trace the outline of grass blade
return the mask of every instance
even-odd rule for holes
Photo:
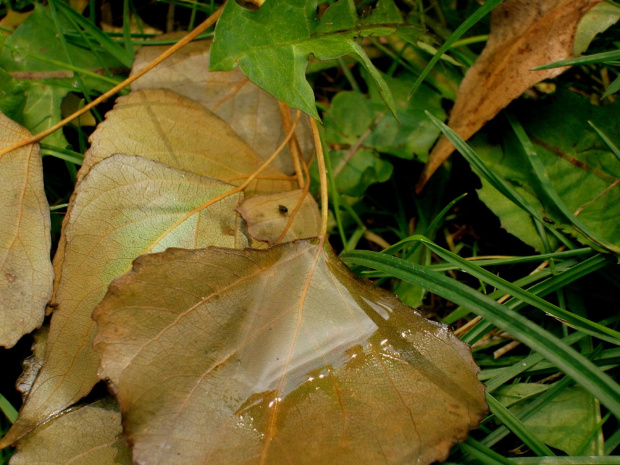
[[[435,65],[441,58],[446,51],[466,32],[481,19],[494,9],[503,0],[489,0],[477,10],[461,24],[439,48],[431,60],[424,69],[417,79],[409,93],[409,98],[411,98],[425,79]]]
[[[605,52],[563,60],[532,68],[533,71],[553,68],[565,66],[580,65],[598,63],[602,63],[608,61],[620,59],[620,50],[615,51]]]
[[[539,456],[554,456],[555,454],[539,439],[513,414],[492,396],[492,395],[487,392],[486,397],[491,412],[507,427],[516,435],[535,453]]]
[[[530,320],[459,282],[415,264],[398,258],[368,251],[355,251],[342,254],[341,258],[347,263],[365,266],[389,273],[395,277],[420,286],[457,304],[468,308],[496,326],[508,332],[525,344],[542,355],[599,399],[603,404],[617,416],[620,416],[620,386],[594,364],[562,341]]]

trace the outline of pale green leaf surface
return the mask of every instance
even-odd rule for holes
[[[232,250],[212,247],[194,251],[175,249],[139,258],[131,272],[115,281],[94,314],[99,330],[94,346],[102,358],[101,376],[108,377],[118,396],[135,462],[177,464],[197,463],[266,464],[423,464],[445,459],[453,442],[463,440],[468,430],[477,424],[485,410],[484,395],[469,348],[442,325],[428,321],[387,292],[354,277],[329,248],[316,241],[301,240],[264,250]]]
[[[442,120],[446,116],[441,106],[441,95],[424,84],[419,88],[414,99],[408,100],[406,95],[415,79],[412,75],[404,73],[396,77],[384,76],[395,98],[398,117],[398,121],[387,111],[376,86],[371,83],[369,87],[370,99],[358,92],[340,92],[333,98],[331,108],[326,112],[324,120],[327,142],[352,145],[362,138],[362,146],[407,159],[417,156],[421,161],[426,161],[430,149],[440,133],[438,129],[429,121],[424,112],[427,109]]]
[[[51,296],[53,276],[49,255],[51,245],[49,207],[44,191],[41,158],[38,145],[30,145],[10,152],[0,157],[0,337],[0,346],[11,347],[25,334],[30,332],[42,324],[46,305]],[[5,147],[31,136],[26,129],[0,113],[0,147]]]
[[[10,465],[65,465],[74,464],[103,465],[131,465],[131,451],[124,442],[122,435],[121,416],[116,403],[111,397],[87,405],[81,406],[62,414],[36,430],[17,444],[17,451],[10,461]]]
[[[366,149],[360,149],[351,156],[348,151],[336,150],[329,152],[334,173],[334,177],[337,191],[341,194],[353,197],[361,197],[370,185],[375,183],[388,181],[393,171],[393,166],[387,161],[381,159],[374,151]],[[314,185],[318,185],[318,171],[315,164],[311,170]]]
[[[548,403],[530,415],[524,420],[524,424],[545,443],[570,455],[575,455],[581,451],[580,455],[598,455],[601,451],[602,438],[600,433],[591,440],[585,450],[580,450],[583,443],[595,428],[600,420],[600,411],[598,403],[594,397],[578,385],[563,390]],[[515,384],[500,387],[495,391],[498,398],[505,405],[511,403],[511,399],[517,396],[522,396],[529,386],[531,391],[539,392],[547,386],[536,384]],[[527,405],[527,401],[511,408],[512,412],[517,415],[521,409]]]
[[[227,247],[246,247],[247,240],[240,230],[241,218],[233,211],[242,198],[238,193],[205,208],[201,206],[208,200],[231,189],[230,185],[191,173],[177,170],[141,157],[116,155],[97,163],[77,186],[63,229],[64,246],[55,257],[55,268],[59,271],[53,301],[55,308],[52,319],[44,363],[30,391],[16,423],[2,440],[3,445],[11,443],[88,394],[97,381],[98,358],[91,347],[96,328],[91,318],[92,311],[105,294],[109,282],[129,270],[133,259],[145,253],[161,251],[169,247],[195,248],[216,245]]]
[[[588,124],[588,119],[602,129],[612,141],[620,141],[620,127],[616,116],[618,104],[603,106],[594,106],[580,96],[564,90],[543,102],[533,102],[522,106],[516,114],[533,143],[553,187],[568,209],[573,213],[578,212],[578,218],[598,235],[616,246],[620,244],[620,167],[615,156]],[[553,205],[540,203],[541,195],[536,191],[537,181],[527,167],[527,161],[521,158],[525,156],[513,135],[504,140],[503,147],[488,148],[480,139],[471,145],[490,168],[506,180],[544,217],[554,223],[554,227],[574,235],[581,241],[588,243],[587,239],[565,222],[564,216]],[[479,197],[494,211],[508,230],[530,244],[540,248],[540,239],[532,235],[532,230],[524,225],[534,224],[527,214],[517,206],[504,205],[497,202],[499,196],[484,184]]]
[[[594,6],[587,12],[578,25],[575,37],[574,46],[574,55],[577,56],[585,52],[596,35],[606,30],[620,20],[620,7],[608,2],[603,2]]]
[[[319,60],[334,59],[349,54],[361,62],[380,88],[382,97],[392,112],[396,112],[393,99],[385,82],[355,38],[360,36],[384,34],[395,31],[397,24],[361,24],[356,16],[351,0],[341,0],[328,8],[322,19],[317,19],[317,0],[269,0],[257,11],[250,11],[233,2],[228,2],[217,25],[211,58],[211,69],[218,71],[230,70],[237,65],[257,85],[294,108],[298,108],[310,115],[318,118],[313,91],[306,80],[305,73],[310,53]]]

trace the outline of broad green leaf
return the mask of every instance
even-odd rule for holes
[[[237,209],[247,224],[248,232],[255,240],[268,242],[270,246],[280,242],[289,242],[295,240],[319,236],[321,220],[318,205],[312,196],[301,189],[268,195],[257,195],[245,200]]]
[[[361,62],[380,89],[382,97],[389,109],[396,115],[394,100],[386,83],[355,38],[370,35],[382,35],[396,31],[402,20],[385,24],[375,24],[370,19],[365,22],[358,20],[352,0],[341,0],[327,9],[321,19],[317,18],[317,0],[269,0],[257,11],[250,11],[233,2],[228,2],[217,25],[211,60],[211,69],[217,71],[229,70],[238,65],[246,76],[263,89],[293,107],[297,108],[318,119],[313,90],[306,80],[305,74],[309,56],[322,60],[334,59],[349,54]]]
[[[263,161],[228,125],[198,103],[170,91],[150,89],[133,92],[126,96],[119,98],[113,110],[106,115],[106,120],[100,124],[90,139],[91,147],[86,154],[79,177],[86,175],[93,165],[110,156],[118,153],[141,156],[166,164],[172,167],[232,183],[239,184],[260,167]],[[294,184],[288,180],[259,179],[250,186],[250,190],[268,193],[291,189]],[[282,177],[282,173],[268,166],[261,174],[265,176]]]
[[[44,363],[27,397],[17,421],[0,443],[4,445],[10,444],[88,394],[97,381],[98,358],[91,347],[96,328],[91,318],[92,310],[103,297],[110,281],[128,271],[133,259],[145,253],[161,251],[169,247],[195,248],[216,245],[228,247],[244,247],[248,243],[240,231],[241,220],[233,210],[241,200],[241,195],[232,196],[205,208],[205,202],[231,189],[230,185],[188,172],[181,171],[141,157],[115,154],[96,164],[76,187],[63,229],[63,247],[55,257],[55,265],[58,272],[53,300],[54,308]]]
[[[517,108],[516,117],[520,120],[540,159],[551,185],[567,209],[571,212],[595,234],[615,246],[620,246],[620,189],[618,185],[620,177],[620,169],[617,158],[589,125],[589,119],[613,141],[620,141],[620,127],[617,120],[618,103],[605,106],[592,105],[584,98],[568,91],[561,91],[543,102],[530,102]],[[491,145],[481,137],[474,140],[473,147],[490,169],[503,178],[545,218],[556,229],[570,233],[583,242],[591,242],[567,222],[566,216],[537,189],[538,181],[529,168],[522,148],[509,128],[504,128],[508,133],[501,147]],[[501,195],[484,181],[479,196],[500,219],[507,230],[525,242],[541,250],[542,244],[528,215],[518,207],[501,200]]]
[[[485,49],[467,73],[461,84],[448,124],[462,139],[467,140],[511,102],[536,83],[561,74],[566,68],[533,71],[532,68],[549,62],[573,57],[573,48],[577,27],[584,14],[601,0],[507,0],[496,7],[491,16],[491,31]],[[450,155],[455,148],[444,135],[433,149],[418,185],[419,190],[432,174]]]
[[[365,149],[360,149],[352,156],[348,156],[350,153],[340,150],[330,151],[331,162],[337,190],[340,194],[356,197],[362,196],[369,186],[375,183],[387,181],[391,176],[393,169],[392,164],[382,159],[373,151]],[[311,174],[314,180],[313,184],[318,183],[318,172],[314,165]]]
[[[584,442],[595,428],[600,420],[600,409],[595,398],[581,387],[575,386],[564,390],[544,406],[528,416],[524,423],[536,436],[549,445],[564,452],[569,455],[575,455],[581,451],[581,455],[596,455],[600,453],[601,440],[600,433],[591,440],[585,450],[580,451]],[[502,399],[502,404],[514,396],[513,392],[516,388],[522,393],[524,386],[530,386],[535,390],[540,390],[540,384],[516,384],[503,386],[496,390],[497,396]],[[516,414],[528,403],[526,401],[511,408],[512,412]]]
[[[579,55],[587,50],[591,42],[597,34],[603,32],[620,20],[620,6],[612,4],[608,2],[601,2],[590,9],[581,20],[577,28],[574,44],[574,56]]]
[[[64,48],[58,39],[56,27],[49,9],[41,4],[36,4],[32,14],[5,40],[0,52],[0,68],[7,72],[18,73],[26,73],[29,81],[24,87],[26,102],[23,116],[14,116],[34,134],[46,129],[61,120],[60,104],[64,96],[73,90],[79,90],[78,81],[73,72],[60,64],[69,63]],[[88,49],[78,45],[67,43],[68,49],[74,62],[84,69],[91,70],[102,69],[100,58],[109,67],[117,67],[121,64],[102,50],[97,57]],[[60,130],[44,139],[44,142],[63,148],[68,144]],[[92,90],[106,90],[110,87],[97,80],[86,80]],[[59,25],[66,30],[72,30],[72,24],[64,18],[59,18]],[[57,63],[50,63],[49,58]],[[48,59],[44,60],[36,57]]]
[[[229,124],[241,139],[251,147],[261,158],[266,159],[274,152],[286,135],[277,99],[272,96],[253,83],[237,68],[230,71],[208,71],[210,59],[211,40],[191,42],[144,76],[132,84],[132,90],[149,89],[167,89],[201,103],[209,110]],[[295,133],[303,155],[308,161],[314,153],[314,144],[307,118],[301,117]],[[170,46],[144,46],[139,49],[131,73],[136,73],[169,47]],[[273,167],[288,174],[294,171],[289,149],[287,146],[274,162]]]
[[[24,335],[39,327],[43,322],[45,307],[51,296],[53,276],[49,255],[51,245],[49,208],[43,187],[43,176],[40,152],[38,145],[29,145],[0,156],[0,346],[11,347]],[[27,130],[0,112],[0,147],[5,147],[31,136]]]
[[[131,452],[125,443],[122,435],[121,416],[116,403],[111,397],[86,405],[80,406],[62,414],[36,430],[17,444],[17,451],[11,460],[11,465],[60,465],[75,464],[102,465],[131,465]]]
[[[94,344],[102,359],[100,375],[109,379],[121,406],[128,438],[133,444],[133,459],[139,463],[184,464],[188,463],[301,464],[425,464],[445,459],[453,442],[463,440],[469,429],[476,426],[485,410],[484,394],[468,347],[443,326],[427,320],[383,290],[356,278],[320,240],[301,240],[264,250],[233,250],[212,247],[193,251],[177,249],[138,258],[132,271],[115,281],[94,314],[99,330]]]
[[[395,97],[398,121],[388,112],[381,100],[376,86],[370,85],[370,99],[359,92],[339,92],[332,101],[330,109],[325,113],[324,121],[326,142],[330,144],[347,144],[354,145],[361,140],[361,147],[373,149],[403,158],[410,159],[415,156],[426,162],[430,149],[441,132],[429,121],[424,112],[428,110],[441,119],[446,117],[441,105],[441,96],[429,87],[424,85],[418,90],[415,99],[407,100],[407,93],[414,79],[412,75],[402,74],[395,78],[384,76]]]

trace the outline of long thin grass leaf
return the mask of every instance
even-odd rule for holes
[[[470,164],[476,173],[487,181],[497,190],[516,205],[532,216],[538,224],[546,228],[562,243],[569,249],[574,249],[575,247],[569,240],[545,223],[541,215],[527,202],[509,185],[492,171],[486,165],[478,155],[454,131],[431,114],[430,112],[426,111],[427,115],[430,119],[441,131]]]
[[[345,262],[365,266],[389,273],[393,276],[413,284],[419,285],[434,293],[460,305],[467,307],[496,326],[510,333],[517,339],[542,355],[599,399],[604,405],[616,415],[620,417],[620,386],[609,376],[600,370],[597,366],[553,335],[528,319],[459,282],[415,264],[398,258],[368,251],[352,251],[340,256]]]
[[[532,68],[533,71],[553,68],[565,66],[581,65],[599,63],[603,63],[608,61],[620,59],[620,49],[615,51],[605,52],[558,61]]]
[[[618,159],[620,162],[620,150],[603,131],[598,128],[592,121],[588,121],[589,125],[590,125]],[[620,86],[620,76],[618,80]]]
[[[470,437],[466,441],[458,446],[465,452],[473,456],[486,465],[511,465],[510,461],[499,454],[493,451],[479,442]]]
[[[461,24],[439,48],[417,79],[409,93],[409,98],[411,98],[425,79],[435,65],[441,58],[446,51],[464,34],[474,25],[495,8],[503,0],[488,0]]]
[[[539,456],[554,456],[555,454],[537,437],[513,414],[491,395],[487,391],[486,398],[491,412],[508,428],[518,437],[535,453]]]
[[[591,229],[569,210],[554,188],[542,162],[528,136],[519,121],[508,112],[507,117],[511,125],[524,152],[526,158],[539,185],[541,193],[545,198],[544,203],[553,205],[562,215],[567,223],[571,224],[574,229],[578,231],[594,243],[616,253],[620,253],[620,248],[601,237]]]

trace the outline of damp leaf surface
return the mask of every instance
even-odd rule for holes
[[[128,440],[133,444],[133,459],[139,463],[218,463],[241,464],[328,463],[425,464],[445,459],[453,442],[463,440],[470,429],[476,427],[486,408],[483,390],[469,348],[455,337],[447,327],[424,319],[389,293],[355,277],[319,239],[295,241],[265,250],[235,250],[212,247],[195,251],[175,249],[138,258],[132,271],[112,283],[110,290],[93,315],[99,328],[94,347],[101,357],[100,376],[108,380],[121,406]]]
[[[207,207],[202,207],[208,200],[231,189],[230,185],[188,172],[181,171],[141,157],[115,154],[96,164],[77,186],[64,226],[62,257],[57,254],[59,274],[53,300],[54,311],[48,338],[44,363],[27,397],[18,419],[1,443],[9,444],[87,395],[97,381],[98,358],[91,346],[96,329],[91,317],[94,308],[104,296],[111,280],[130,270],[133,259],[145,253],[162,251],[169,247],[195,248],[216,245],[228,247],[243,247],[248,244],[240,229],[241,217],[233,210],[241,200],[241,195],[233,195]]]

